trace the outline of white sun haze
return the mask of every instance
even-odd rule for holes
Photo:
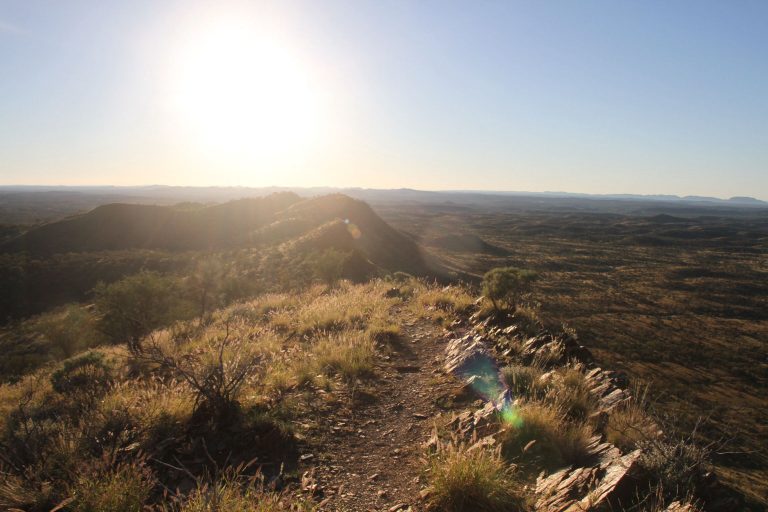
[[[181,37],[171,65],[172,102],[183,131],[190,139],[190,144],[223,164],[276,166],[282,162],[299,160],[318,144],[322,133],[321,90],[307,65],[284,40],[249,20],[241,20],[234,17],[199,23]]]

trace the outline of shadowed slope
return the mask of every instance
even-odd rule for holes
[[[415,242],[386,223],[364,202],[339,194],[303,199],[292,193],[277,193],[261,198],[242,199],[212,206],[189,204],[166,206],[127,204],[111,204],[98,207],[86,214],[75,216],[34,228],[0,246],[1,253],[26,252],[33,256],[47,256],[55,254],[144,249],[172,251],[219,250],[236,248],[282,246],[286,249],[307,254],[332,248],[343,252],[355,252],[357,275],[367,268],[366,275],[376,273],[376,268],[388,271],[403,271],[417,275],[443,276],[444,272],[438,264],[427,262],[423,253]]]
[[[88,213],[53,222],[31,230],[3,245],[2,249],[6,252],[26,251],[32,254],[45,254],[130,249],[155,249],[180,250],[220,248],[241,244],[246,233],[271,221],[275,213],[300,200],[294,193],[280,193],[261,198],[242,199],[218,205],[190,208],[128,204],[111,204],[98,207]]]
[[[280,214],[281,218],[299,225],[313,224],[318,227],[329,222],[334,224],[325,227],[323,236],[315,235],[316,241],[324,248],[331,246],[339,248],[355,248],[361,250],[375,265],[392,270],[400,270],[419,275],[427,274],[431,270],[440,272],[437,266],[429,264],[417,244],[412,240],[383,221],[366,203],[341,194],[335,194],[307,200],[293,205]]]

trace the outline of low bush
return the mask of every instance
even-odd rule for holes
[[[626,452],[636,448],[640,443],[652,441],[658,437],[659,427],[647,411],[645,398],[647,390],[644,391],[637,389],[633,394],[631,399],[616,407],[610,411],[605,426],[606,440]]]
[[[351,255],[349,252],[345,252],[332,248],[327,249],[310,254],[307,258],[313,271],[315,278],[330,286],[341,278],[346,262],[350,259]]]
[[[538,274],[533,271],[511,267],[500,267],[492,269],[485,274],[483,278],[483,294],[492,302],[494,309],[500,310],[503,305],[507,305],[514,311],[524,296],[531,291],[533,283],[538,279]]]
[[[177,279],[152,272],[144,271],[108,285],[101,283],[94,288],[95,301],[96,307],[101,316],[99,323],[100,329],[115,343],[125,342],[132,351],[141,351],[140,343],[143,337],[158,328],[166,326],[177,320],[190,318],[196,314],[194,305],[183,298]]]
[[[555,381],[556,387],[549,391],[551,401],[559,406],[564,410],[569,418],[581,420],[587,418],[595,409],[596,405],[595,400],[586,384],[584,374],[576,368],[568,367],[557,373]]]
[[[105,359],[104,354],[96,351],[90,351],[76,357],[64,361],[59,369],[52,374],[50,379],[53,389],[57,392],[63,394],[74,394],[94,398],[103,394],[113,382],[113,370]]]
[[[264,358],[258,343],[245,337],[226,321],[222,333],[205,332],[198,338],[175,337],[170,335],[152,337],[143,351],[137,358],[157,365],[160,369],[169,373],[174,378],[185,382],[195,393],[195,413],[201,418],[207,418],[218,424],[228,421],[238,412],[240,392],[245,384],[257,374]]]
[[[707,472],[711,466],[709,449],[695,444],[692,439],[683,438],[678,440],[658,440],[641,442],[640,447],[642,451],[638,462],[656,484],[666,499],[685,499],[690,493],[697,494],[696,490],[701,490],[705,484]]]
[[[84,350],[96,346],[104,336],[98,331],[96,318],[82,306],[72,304],[53,312],[44,314],[33,320],[33,330],[41,334],[49,342],[51,353],[58,358],[69,358]]]

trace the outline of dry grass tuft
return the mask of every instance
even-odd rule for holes
[[[514,397],[524,397],[528,398],[540,396],[545,391],[545,387],[541,384],[540,379],[543,373],[541,368],[534,366],[528,366],[513,364],[501,369],[501,380],[512,393]]]
[[[246,468],[240,466],[236,468],[228,468],[217,481],[211,484],[199,478],[196,487],[187,495],[182,494],[174,496],[157,508],[162,512],[310,512],[317,509],[310,501],[280,493],[267,490],[261,474],[257,472],[256,476],[245,476],[243,473]]]
[[[326,337],[313,346],[313,352],[318,369],[328,375],[337,375],[350,382],[372,375],[375,356],[375,349],[372,341],[363,335],[348,333]]]
[[[647,388],[643,389],[638,388],[632,393],[632,398],[610,411],[605,428],[606,440],[626,452],[636,448],[641,443],[658,438],[659,428],[646,409]]]
[[[558,372],[555,379],[555,387],[551,388],[548,394],[551,401],[565,411],[569,418],[581,420],[586,418],[596,409],[596,402],[587,385],[585,379],[584,374],[576,368],[568,367]]]
[[[80,473],[70,491],[73,500],[66,509],[75,512],[139,512],[144,509],[144,504],[148,499],[155,484],[155,479],[150,469],[139,462],[129,463],[115,463],[111,461],[105,461]]]
[[[526,464],[530,463],[537,467],[553,469],[568,465],[582,466],[589,462],[588,446],[593,435],[592,429],[585,423],[567,421],[566,413],[561,409],[543,402],[534,401],[523,403],[519,410],[520,421],[514,425],[510,425],[502,434],[501,440],[504,454],[507,458]]]
[[[491,451],[484,448],[471,449],[466,444],[455,442],[440,444],[435,454],[431,456],[428,477],[431,492],[428,499],[429,510],[448,512],[510,512],[527,510],[521,484],[515,481],[512,468],[504,462],[498,451]]]
[[[391,344],[395,342],[400,338],[402,331],[399,325],[388,320],[380,319],[375,319],[368,327],[366,331],[369,337],[376,342],[386,344]]]

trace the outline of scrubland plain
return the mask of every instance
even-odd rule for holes
[[[668,208],[635,213],[631,204],[617,212],[548,204],[525,208],[488,208],[476,202],[470,205],[377,204],[377,211],[390,223],[430,246],[448,266],[466,273],[465,280],[475,280],[491,267],[511,265],[541,272],[536,293],[540,318],[553,324],[568,324],[605,367],[625,371],[636,382],[650,385],[649,394],[659,413],[673,417],[680,436],[695,432],[701,443],[714,445],[719,472],[725,479],[762,501],[768,494],[768,429],[768,215],[765,210],[711,210],[696,208]],[[475,237],[482,242],[443,246],[439,241],[447,233]]]

